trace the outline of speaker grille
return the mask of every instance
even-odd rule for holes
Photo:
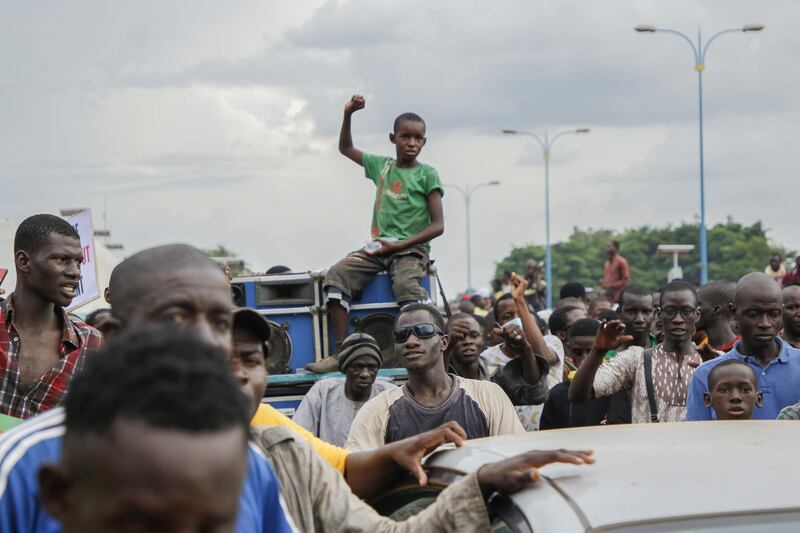
[[[374,313],[360,319],[353,319],[353,323],[356,331],[365,333],[370,335],[376,339],[381,349],[383,358],[383,363],[382,368],[393,368],[399,366],[396,356],[393,335],[394,316],[384,313]]]
[[[268,372],[272,375],[290,373],[289,363],[292,355],[292,342],[288,330],[288,324],[285,323],[281,324],[268,320],[271,330],[271,337],[269,343],[269,353],[266,362]]]

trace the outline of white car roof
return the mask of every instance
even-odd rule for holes
[[[514,496],[513,500],[523,510],[535,531],[557,531],[582,530],[607,526],[723,514],[800,509],[800,424],[789,421],[759,421],[725,422],[716,421],[602,426],[549,431],[468,441],[466,449],[448,451],[431,457],[429,464],[468,472],[499,457],[510,457],[533,449],[593,449],[597,463],[589,466],[551,465],[542,468],[543,482]]]

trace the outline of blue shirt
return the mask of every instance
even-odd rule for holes
[[[63,529],[45,510],[38,500],[37,473],[42,464],[58,462],[65,430],[63,409],[57,408],[30,419],[0,437],[0,531],[4,533],[60,533]],[[252,443],[248,449],[248,469],[241,496],[235,532],[243,533],[289,532],[294,531],[285,509],[276,477],[266,459]]]
[[[687,402],[686,421],[713,420],[717,418],[713,408],[705,407],[704,400],[704,393],[708,392],[708,376],[712,368],[723,361],[733,359],[743,361],[754,370],[758,378],[759,389],[763,396],[763,407],[755,407],[752,419],[776,419],[781,409],[800,401],[800,350],[794,348],[780,339],[775,338],[780,350],[778,356],[763,368],[755,357],[740,354],[741,342],[737,342],[732,350],[721,356],[703,363],[695,370],[690,386]]]

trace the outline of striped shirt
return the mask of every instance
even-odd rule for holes
[[[0,303],[0,413],[19,418],[27,418],[55,407],[65,394],[72,376],[81,372],[87,351],[102,347],[102,336],[97,330],[82,322],[73,320],[60,306],[55,308],[62,326],[62,334],[59,346],[59,361],[38,378],[36,382],[27,391],[23,391],[20,382],[19,362],[18,358],[21,350],[21,339],[14,322],[14,312],[10,298]]]
[[[62,531],[61,526],[48,514],[39,502],[37,477],[42,464],[59,462],[65,429],[63,409],[59,407],[31,419],[0,436],[0,532],[5,533],[57,533]],[[277,479],[263,452],[252,442],[248,448],[248,469],[239,503],[239,508],[235,532],[240,533],[259,533],[296,531],[281,494]]]

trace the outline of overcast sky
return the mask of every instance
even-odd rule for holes
[[[368,238],[374,188],[359,168],[336,151],[343,103],[354,93],[366,94],[367,108],[354,116],[354,140],[359,149],[393,155],[387,136],[396,114],[414,110],[428,121],[428,143],[420,159],[436,167],[445,183],[465,185],[500,179],[503,185],[475,193],[472,212],[474,286],[487,285],[495,264],[516,245],[544,241],[544,170],[540,149],[531,138],[501,135],[501,127],[542,132],[590,126],[590,135],[561,137],[550,161],[553,241],[567,238],[573,226],[618,228],[692,221],[699,213],[697,83],[690,46],[671,34],[637,34],[632,27],[645,22],[695,35],[701,25],[705,34],[755,21],[766,25],[764,32],[723,35],[709,50],[705,75],[707,214],[710,225],[731,216],[744,224],[762,219],[772,239],[792,249],[800,248],[796,208],[800,160],[795,129],[799,121],[800,2],[792,1],[650,1],[496,0],[316,1],[26,2],[0,0],[0,201],[2,217],[19,220],[31,214],[81,206],[93,208],[97,226],[106,201],[109,227],[128,253],[156,244],[180,241],[206,247],[224,243],[260,270],[281,262],[297,269],[326,267]],[[432,244],[446,288],[452,293],[466,286],[464,199],[455,189],[448,189],[444,198],[446,233]]]

